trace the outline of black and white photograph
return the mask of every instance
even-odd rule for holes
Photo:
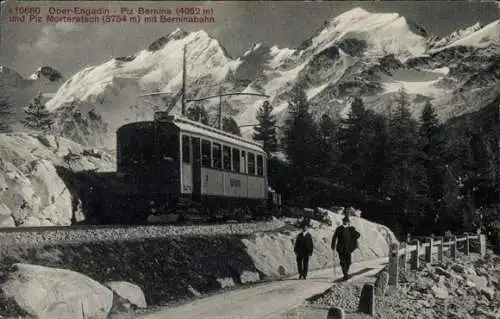
[[[500,1],[47,1],[1,0],[0,21],[0,318],[23,319],[365,319],[500,319]]]

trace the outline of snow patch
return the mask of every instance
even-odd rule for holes
[[[280,49],[276,46],[272,46],[270,50],[270,54],[273,58],[269,61],[268,66],[273,69],[276,69],[280,67],[286,60],[291,59],[292,56],[295,52],[295,50],[290,49],[286,48]]]
[[[326,83],[324,84],[307,90],[306,93],[308,99],[311,99],[325,89],[329,84],[330,83]]]
[[[392,77],[385,77],[382,83],[386,93],[391,93],[399,91],[403,86],[409,94],[418,94],[426,96],[438,96],[444,94],[443,90],[434,85],[441,80],[450,70],[446,67],[443,68],[431,70],[423,70],[419,71],[413,70],[395,70]]]
[[[247,50],[243,55],[244,57],[257,50],[262,46],[261,43],[255,43],[257,44],[252,45],[251,49]]]
[[[278,75],[271,79],[266,86],[266,94],[273,96],[277,95],[281,89],[287,86],[293,85],[299,73],[308,63],[307,61],[287,71],[277,71],[273,72],[265,71],[266,75],[272,76],[273,73]]]

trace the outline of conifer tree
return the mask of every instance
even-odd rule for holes
[[[359,189],[368,191],[377,196],[380,195],[380,186],[384,177],[384,168],[386,156],[385,149],[385,142],[388,138],[385,129],[385,121],[384,117],[375,113],[374,111],[366,110],[361,121],[361,129],[359,147],[360,156],[359,157],[361,170],[359,179],[355,181],[354,185]]]
[[[384,180],[384,189],[386,196],[389,196],[394,204],[394,208],[401,214],[400,217],[407,223],[405,226],[410,228],[405,230],[412,233],[421,220],[424,209],[423,204],[425,199],[426,185],[426,181],[424,170],[421,165],[422,158],[418,142],[418,129],[417,124],[412,118],[408,107],[409,103],[408,95],[404,89],[401,89],[396,100],[396,110],[393,114],[390,124],[390,133],[389,140],[390,146],[387,159],[386,173]]]
[[[47,134],[51,132],[54,121],[54,115],[48,111],[45,105],[41,101],[42,96],[41,93],[35,97],[31,103],[25,108],[26,117],[21,121],[23,125],[29,129],[42,132],[42,133]]]
[[[337,164],[339,153],[337,139],[337,132],[338,128],[336,123],[327,114],[323,114],[320,120],[319,127],[319,161],[320,170],[329,178],[334,178],[336,176],[335,172]]]
[[[0,133],[7,133],[12,131],[11,126],[9,122],[9,118],[13,115],[12,110],[13,107],[9,100],[5,97],[0,97]]]
[[[351,111],[346,119],[342,119],[338,137],[340,154],[339,165],[339,171],[343,184],[361,190],[369,191],[373,193],[378,193],[383,176],[384,152],[384,143],[385,139],[384,124],[384,118],[365,108],[363,102],[359,97],[355,97],[351,105]]]
[[[253,139],[258,141],[262,141],[264,149],[268,155],[273,152],[276,152],[278,144],[276,134],[276,119],[274,114],[272,114],[273,108],[271,104],[266,100],[259,109],[257,113],[257,120],[259,124],[254,129]]]
[[[231,117],[224,117],[222,123],[222,130],[233,134],[239,136],[241,136],[241,132],[239,127],[236,121]]]
[[[298,179],[298,183],[304,176],[312,176],[318,173],[317,165],[318,135],[317,128],[312,116],[309,112],[309,106],[305,92],[301,87],[297,86],[293,88],[288,107],[289,115],[285,122],[283,142],[287,157],[294,172],[294,177]]]
[[[425,170],[428,186],[428,191],[427,195],[430,202],[429,210],[436,216],[440,210],[445,209],[443,197],[445,192],[446,167],[447,163],[446,142],[444,129],[439,120],[434,108],[428,100],[423,109],[421,117],[421,122],[419,130],[419,136],[422,153],[422,163]]]
[[[365,115],[365,108],[363,102],[360,98],[355,97],[351,104],[351,110],[349,113],[347,118],[342,120],[338,136],[339,147],[340,151],[339,170],[344,185],[351,186],[355,184],[355,181],[359,179],[362,167],[360,156],[361,152],[360,147],[362,128],[362,122]]]

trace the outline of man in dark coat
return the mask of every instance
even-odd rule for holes
[[[299,234],[296,239],[294,250],[296,257],[299,275],[299,279],[306,279],[308,270],[309,257],[312,256],[313,250],[313,243],[311,234],[308,232],[306,223],[302,223],[302,230]]]
[[[349,277],[348,275],[351,262],[351,255],[354,250],[357,249],[357,241],[360,235],[353,226],[350,225],[350,220],[347,215],[343,220],[343,224],[336,229],[332,239],[331,246],[332,250],[336,249],[339,256],[341,266],[343,274],[343,279],[348,281]]]

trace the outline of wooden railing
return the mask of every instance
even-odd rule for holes
[[[456,260],[459,246],[458,244],[463,242],[462,249],[465,255],[471,254],[471,241],[477,241],[478,245],[473,246],[478,248],[476,252],[482,257],[486,254],[486,238],[484,234],[476,235],[466,234],[459,238],[452,236],[448,238],[438,237],[429,237],[421,238],[425,243],[420,243],[418,237],[413,239],[408,237],[406,242],[390,244],[389,257],[389,267],[388,271],[389,279],[389,285],[398,287],[398,281],[400,269],[407,270],[408,264],[411,270],[417,270],[420,265],[420,256],[424,256],[424,263],[433,263],[436,252],[437,254],[437,261],[442,262],[444,258],[444,251],[449,250],[451,259]]]
[[[387,276],[385,280],[388,280],[388,285],[397,287],[398,283],[400,268],[406,270],[409,265],[411,270],[418,270],[420,267],[420,257],[423,256],[424,263],[433,263],[436,256],[438,262],[444,261],[444,251],[450,251],[449,257],[454,261],[457,257],[457,253],[460,247],[465,255],[469,255],[474,248],[483,258],[486,253],[486,238],[485,234],[475,235],[466,234],[461,237],[451,236],[445,238],[441,237],[414,237],[411,239],[408,235],[407,242],[390,244],[388,270]],[[359,303],[358,312],[364,313],[373,316],[375,313],[375,301],[374,284],[368,283],[363,287]],[[424,243],[419,243],[421,239]],[[470,244],[475,242],[475,246]]]

